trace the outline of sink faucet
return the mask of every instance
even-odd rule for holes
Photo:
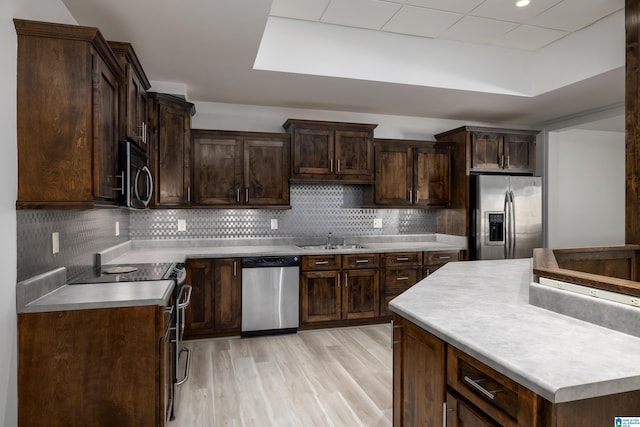
[[[332,233],[330,232],[328,232],[327,236],[326,245],[327,247],[331,246],[331,241]]]

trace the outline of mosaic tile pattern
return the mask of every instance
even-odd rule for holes
[[[129,240],[129,211],[122,209],[104,209],[102,210],[76,211],[33,210],[17,210],[17,280],[20,281],[62,266],[67,267],[68,279],[72,280],[91,268],[94,261],[94,253],[107,247]],[[52,255],[52,232],[59,232],[60,253]],[[119,221],[121,235],[115,236],[115,221]]]
[[[131,240],[231,238],[324,236],[330,231],[336,236],[351,236],[430,233],[435,231],[436,223],[434,211],[421,209],[371,209],[359,208],[362,204],[363,194],[362,187],[357,185],[316,185],[296,184],[291,186],[291,210],[262,209],[191,209],[130,211]],[[187,231],[177,231],[177,219],[186,219]],[[381,218],[384,226],[380,229],[373,229],[373,218]],[[271,219],[278,219],[278,230],[271,230]]]

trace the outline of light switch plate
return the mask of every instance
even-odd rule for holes
[[[379,229],[382,228],[382,218],[374,218],[373,224],[373,228]]]
[[[115,224],[115,236],[119,236],[120,234],[120,230],[119,221],[116,221]]]
[[[271,219],[271,229],[273,230],[277,230],[278,228],[278,219]]]
[[[178,231],[186,231],[186,220],[184,219],[178,219]]]

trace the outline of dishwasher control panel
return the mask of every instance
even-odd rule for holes
[[[246,257],[242,258],[242,268],[256,268],[275,267],[300,266],[300,256],[259,256],[257,257]]]

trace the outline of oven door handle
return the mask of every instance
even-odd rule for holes
[[[191,296],[192,292],[192,286],[190,285],[183,285],[181,288],[180,293],[178,297],[178,304],[177,306],[178,310],[182,310],[186,308],[190,303]],[[185,289],[187,293],[185,299],[184,297],[184,302],[179,302],[183,299],[183,295],[185,291]]]
[[[186,363],[185,368],[184,375],[182,379],[176,381],[176,386],[178,386],[184,383],[188,380],[190,371],[190,366],[191,350],[187,348],[182,348],[179,353],[178,356],[178,360],[180,356],[184,351],[187,354],[186,359]]]

